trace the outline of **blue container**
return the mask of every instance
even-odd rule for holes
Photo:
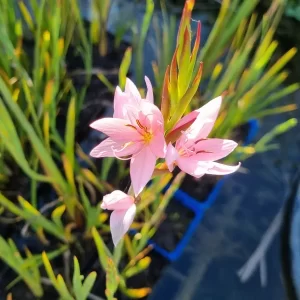
[[[195,231],[199,225],[207,209],[210,208],[215,201],[219,193],[227,178],[232,175],[228,175],[222,178],[215,186],[212,191],[204,202],[200,202],[190,196],[186,193],[179,189],[174,193],[174,199],[182,205],[193,212],[195,216],[190,223],[184,235],[180,241],[177,245],[174,250],[168,251],[150,239],[148,243],[152,245],[157,252],[170,261],[174,261],[179,258],[185,248],[191,239]],[[249,126],[249,130],[244,142],[243,145],[247,145],[251,143],[254,139],[257,134],[259,128],[259,124],[257,120],[251,120],[248,122]]]

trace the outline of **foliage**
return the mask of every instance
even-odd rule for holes
[[[223,104],[212,135],[224,138],[230,137],[236,128],[252,119],[259,119],[265,116],[290,111],[296,109],[296,104],[271,107],[278,101],[299,89],[299,84],[295,83],[282,88],[282,86],[289,73],[283,69],[296,53],[296,49],[292,48],[275,62],[273,58],[278,42],[274,40],[274,34],[284,9],[284,1],[274,1],[259,23],[255,12],[250,16],[254,9],[257,1],[222,1],[219,15],[205,45],[200,49],[200,22],[198,26],[194,46],[192,49],[191,26],[191,15],[195,1],[188,1],[183,12],[180,28],[178,33],[175,53],[166,72],[162,92],[162,108],[165,118],[167,133],[187,110],[199,107],[199,100],[204,103],[223,93]],[[197,95],[201,77],[205,79],[207,83],[204,88],[205,92]],[[225,24],[230,24],[224,33]],[[167,136],[167,140],[172,140],[172,136]]]
[[[41,280],[41,276],[39,268],[42,263],[42,259],[41,255],[33,255],[29,249],[25,248],[26,258],[22,258],[22,257],[15,244],[12,240],[5,241],[1,236],[0,241],[2,251],[0,256],[2,260],[6,262],[18,275],[18,276],[14,282],[12,282],[10,286],[12,286],[18,282],[21,278],[25,282],[35,296],[40,297],[43,295],[43,290]],[[65,247],[61,247],[61,248],[49,253],[49,257],[54,258],[62,253],[65,249]]]
[[[109,12],[111,4],[111,0],[93,0],[92,3],[92,10],[94,14],[90,29],[90,33],[92,40],[93,43],[98,43],[99,49],[99,54],[104,57],[107,53],[108,49],[108,43],[106,31],[106,27],[109,14]]]
[[[106,30],[107,17],[111,4],[109,0],[93,1],[95,17],[88,32],[80,16],[78,3],[74,0],[47,1],[30,0],[30,7],[26,6],[24,1],[18,1],[17,7],[10,5],[8,0],[0,0],[0,49],[0,202],[1,214],[16,216],[29,231],[34,233],[45,247],[51,244],[56,250],[33,255],[26,247],[24,259],[14,242],[0,237],[1,251],[0,258],[19,276],[8,288],[22,280],[36,297],[42,297],[44,284],[51,284],[62,299],[86,299],[91,292],[96,279],[96,273],[92,272],[83,280],[78,259],[74,256],[72,280],[56,274],[49,260],[67,251],[73,253],[73,247],[83,247],[86,240],[93,239],[102,269],[106,274],[106,299],[114,299],[118,290],[131,298],[143,298],[151,292],[150,287],[132,288],[127,286],[128,279],[146,270],[152,262],[149,253],[152,248],[148,242],[158,229],[173,194],[179,187],[184,175],[180,172],[174,179],[170,173],[161,172],[159,166],[151,183],[144,191],[137,204],[138,217],[124,240],[113,251],[107,239],[109,235],[108,214],[99,207],[99,197],[115,188],[107,182],[109,171],[116,167],[116,177],[120,180],[127,175],[126,162],[117,162],[113,159],[105,159],[99,171],[93,162],[77,144],[76,135],[86,91],[91,79],[92,57],[92,47],[96,42],[99,47],[99,55],[106,56],[108,48]],[[213,134],[221,138],[230,137],[237,128],[249,120],[296,109],[295,104],[276,106],[279,101],[299,88],[298,83],[282,87],[288,75],[284,69],[297,50],[293,48],[275,61],[275,52],[278,44],[273,37],[284,8],[283,1],[274,0],[270,8],[260,21],[254,11],[258,0],[224,0],[215,24],[205,45],[200,45],[201,23],[197,22],[197,30],[194,34],[191,30],[192,11],[195,1],[188,0],[184,9],[174,51],[173,46],[176,26],[175,17],[168,16],[163,0],[161,4],[164,25],[160,30],[157,19],[153,18],[154,4],[152,0],[146,0],[146,13],[139,29],[136,24],[133,47],[127,49],[119,69],[119,85],[123,90],[132,59],[135,63],[137,80],[142,93],[143,68],[144,62],[143,52],[150,25],[154,27],[159,50],[153,68],[156,84],[156,101],[160,99],[168,141],[175,139],[170,132],[175,123],[187,112],[226,91],[220,116]],[[245,147],[239,146],[235,156],[230,157],[227,161],[245,160],[253,154],[276,148],[270,140],[296,125],[296,120],[292,119],[277,126],[255,144]],[[5,186],[15,175],[15,168],[30,179],[30,193],[11,199],[5,194]],[[84,85],[80,87],[75,86],[67,66],[67,55],[72,51],[83,61],[85,78]],[[39,200],[38,187],[46,183],[54,192],[52,209],[44,210]],[[99,78],[113,93],[114,87],[104,74],[98,73]],[[66,127],[59,131],[57,117],[61,112],[64,116]],[[42,278],[40,268],[43,264],[48,278]],[[207,84],[199,91],[201,77]],[[30,44],[34,47],[33,53],[29,52]],[[165,193],[164,188],[169,184],[170,188]],[[123,31],[116,40],[118,44]],[[87,166],[83,166],[79,161],[84,161]]]
[[[69,300],[80,300],[87,299],[94,284],[97,276],[96,272],[92,272],[84,279],[80,272],[80,268],[78,260],[75,256],[74,259],[74,270],[72,282],[72,286],[68,288],[66,283],[61,274],[56,277],[47,255],[44,251],[42,254],[42,259],[48,276],[52,285],[57,291],[60,296],[60,299]]]

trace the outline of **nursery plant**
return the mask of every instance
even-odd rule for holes
[[[278,43],[272,39],[284,7],[283,2],[274,0],[269,10],[260,21],[253,12],[257,1],[223,1],[218,18],[207,42],[202,46],[200,42],[201,26],[200,20],[194,33],[191,28],[194,0],[186,0],[178,32],[174,53],[168,48],[174,21],[165,15],[164,22],[169,25],[156,35],[164,49],[163,57],[153,64],[157,87],[155,93],[149,79],[145,76],[146,90],[143,84],[143,48],[154,9],[153,1],[147,0],[141,35],[132,48],[128,48],[118,69],[119,86],[115,88],[101,71],[93,70],[94,47],[97,43],[97,53],[104,57],[108,52],[108,42],[105,29],[110,1],[96,1],[92,3],[101,25],[95,21],[87,28],[81,18],[78,3],[74,0],[46,1],[31,0],[29,7],[21,0],[14,7],[6,0],[0,0],[0,33],[0,150],[1,167],[0,188],[1,222],[14,231],[14,240],[5,231],[0,240],[3,250],[0,258],[17,276],[5,288],[11,292],[7,297],[12,300],[23,282],[36,298],[49,295],[63,299],[112,299],[125,297],[144,298],[152,291],[144,279],[151,262],[152,245],[148,241],[158,232],[165,215],[165,210],[187,174],[196,177],[228,174],[238,171],[241,161],[253,154],[275,148],[270,143],[272,138],[296,125],[297,121],[293,119],[278,126],[253,145],[242,147],[234,137],[234,132],[249,120],[295,109],[295,105],[270,106],[298,89],[298,84],[281,87],[287,76],[287,71],[281,71],[297,50],[292,49],[277,60],[271,60]],[[88,91],[96,77],[98,85],[105,83],[113,93],[113,117],[98,116],[89,124],[82,124],[81,112],[88,97]],[[99,144],[95,143],[86,152],[77,135],[83,125],[94,129],[87,131],[87,138],[97,130],[107,135]],[[74,71],[70,72],[68,58],[73,50],[83,63],[84,82],[77,86]],[[126,78],[133,53],[136,60],[138,84]],[[143,278],[134,284],[131,278]],[[202,77],[207,83],[200,88]],[[16,185],[25,180],[23,188]],[[226,161],[218,162],[231,153]],[[225,24],[231,24],[224,33]],[[8,193],[12,185],[14,194]]]

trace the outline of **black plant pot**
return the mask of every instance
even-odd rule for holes
[[[281,235],[282,243],[282,266],[286,291],[289,300],[296,300],[300,299],[300,171],[298,171],[298,175],[292,187],[291,194],[287,202],[285,212]]]

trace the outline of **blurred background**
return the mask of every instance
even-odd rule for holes
[[[300,97],[300,52],[300,0],[188,0],[193,9],[186,24],[181,20],[185,4],[184,0],[0,0],[0,248],[0,299],[170,299],[175,300],[300,299],[300,137],[298,124]],[[184,68],[182,60],[173,59],[179,80],[189,76],[180,74],[181,70],[193,63],[187,89],[193,87],[195,75],[203,62],[201,83],[190,98],[189,112],[227,91],[212,135],[222,138],[233,138],[240,146],[225,162],[231,164],[242,161],[240,172],[224,177],[206,175],[198,180],[177,173],[157,176],[143,193],[136,218],[130,231],[115,249],[112,244],[109,229],[109,212],[101,210],[99,204],[105,194],[115,189],[127,190],[130,185],[127,162],[109,158],[94,160],[87,154],[106,136],[89,128],[89,124],[99,118],[112,115],[115,86],[125,87],[126,75],[134,81],[143,97],[146,93],[144,75],[149,76],[154,88],[155,102],[159,107],[174,51],[183,46],[182,53],[188,52],[188,60]],[[178,34],[185,25],[189,33],[185,39]],[[201,39],[199,49],[197,45],[199,20],[201,24]]]

